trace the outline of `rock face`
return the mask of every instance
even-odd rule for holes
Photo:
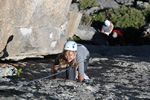
[[[80,13],[76,11],[70,11],[69,18],[70,18],[68,26],[68,29],[69,37],[71,37],[75,34],[76,34],[80,21],[82,17],[82,13]]]
[[[93,37],[95,33],[96,32],[94,28],[90,27],[85,27],[87,26],[80,25],[80,26],[77,31],[76,35],[79,37],[81,38],[79,39],[86,40],[92,40]]]
[[[27,57],[34,57],[52,54],[60,53],[62,50],[64,43],[69,35],[68,33],[69,15],[69,9],[71,2],[71,0],[63,0],[59,1],[53,0],[0,0],[0,55],[1,59],[11,59],[16,60],[23,59]]]

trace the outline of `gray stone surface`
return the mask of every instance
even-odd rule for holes
[[[56,79],[47,78],[43,79],[43,77],[47,77],[50,73],[50,68],[52,63],[54,59],[53,58],[43,59],[33,59],[27,60],[23,62],[19,62],[18,65],[22,64],[23,72],[20,77],[10,78],[11,80],[8,82],[0,81],[0,99],[3,100],[9,99],[14,100],[18,99],[25,100],[29,99],[33,100],[37,99],[48,100],[112,100],[110,99],[117,100],[141,100],[139,99],[146,100],[150,100],[150,85],[149,87],[150,79],[149,81],[150,75],[150,67],[149,50],[149,46],[140,46],[134,47],[136,46],[122,47],[116,47],[100,46],[86,45],[89,49],[91,53],[91,57],[89,63],[88,74],[92,81],[88,84],[58,78]],[[93,51],[90,50],[93,49]],[[17,63],[14,64],[17,65]]]
[[[116,0],[98,0],[100,4],[101,9],[114,8],[118,8],[119,6],[117,2],[114,1]]]
[[[80,25],[76,33],[77,36],[81,38],[79,39],[86,40],[91,40],[93,37],[96,31],[94,28],[89,26],[88,28],[88,26],[84,26]]]

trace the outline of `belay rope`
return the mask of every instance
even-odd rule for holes
[[[22,87],[23,85],[27,85],[34,82],[42,80],[48,78],[50,78],[57,75],[62,73],[68,70],[69,68],[68,66],[67,68],[54,74],[49,75],[41,78],[36,79],[26,82],[24,82],[20,84],[19,85],[17,88],[18,89]]]

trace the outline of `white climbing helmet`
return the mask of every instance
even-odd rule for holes
[[[67,41],[64,47],[64,50],[77,51],[77,43],[73,41]]]
[[[111,24],[112,23],[108,20],[105,20],[104,24],[109,27]]]

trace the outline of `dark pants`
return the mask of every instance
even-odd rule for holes
[[[76,79],[76,69],[72,67],[67,67],[66,71],[61,73],[57,75],[57,78],[61,78],[65,79],[74,80]],[[64,70],[65,70],[65,69],[64,68]]]
[[[66,73],[66,78],[72,80],[76,80],[76,69],[72,67],[68,67],[70,68],[67,68]]]
[[[85,73],[86,73],[88,65],[89,65],[89,62],[90,56],[88,55],[84,62],[84,69]]]

